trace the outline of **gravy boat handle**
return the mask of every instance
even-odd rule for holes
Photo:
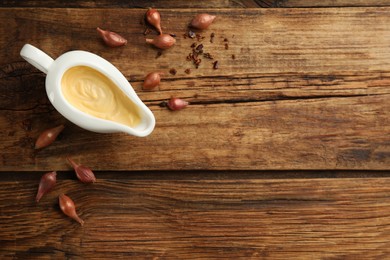
[[[29,44],[25,44],[22,49],[21,48],[20,54],[26,61],[44,73],[47,74],[50,67],[54,61],[51,57],[44,52],[37,48]]]

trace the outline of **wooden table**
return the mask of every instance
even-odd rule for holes
[[[175,0],[153,1],[49,1],[38,0],[22,1],[5,0],[0,3],[0,185],[0,259],[80,259],[93,258],[116,259],[213,259],[390,259],[390,2],[381,0],[359,1],[346,0],[332,1],[289,0],[283,1],[179,1]],[[88,132],[67,121],[50,104],[44,89],[45,75],[26,63],[18,54],[24,43],[31,43],[55,58],[69,50],[79,49],[93,52],[112,62],[128,79],[140,97],[154,113],[157,121],[155,131],[145,139],[121,134],[100,134]],[[176,34],[177,45],[161,53],[145,43],[145,37],[155,36],[154,30],[145,36],[145,26],[141,22],[147,6],[160,8],[163,32]],[[183,36],[192,17],[201,11],[217,15],[216,21],[196,39]],[[45,149],[35,152],[33,145],[40,131],[63,123],[67,126],[57,141]],[[65,160],[66,155],[94,169],[98,182],[91,185],[81,184]],[[36,205],[34,199],[41,174],[54,170],[58,171],[57,187]],[[57,196],[65,192],[75,201],[79,214],[85,221],[84,227],[61,214]],[[116,49],[105,48],[96,32],[97,26],[117,32],[127,38],[128,45]],[[214,61],[204,58],[198,69],[186,58],[193,44],[203,44],[205,51],[214,55]],[[156,70],[166,73],[157,91],[142,91],[142,80],[147,73]],[[159,105],[172,96],[182,98],[192,103],[186,109],[173,112]],[[219,61],[219,69],[212,69],[215,59]],[[211,33],[215,33],[214,42],[210,42]],[[168,72],[172,69],[178,72],[174,75]]]

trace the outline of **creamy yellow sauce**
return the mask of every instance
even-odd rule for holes
[[[68,102],[78,109],[86,113],[96,117],[112,121],[133,127],[140,123],[140,116],[138,107],[125,95],[121,89],[103,74],[96,70],[86,66],[76,66],[67,70],[62,77],[61,86],[63,95]]]

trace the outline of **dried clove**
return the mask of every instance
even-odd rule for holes
[[[203,52],[203,44],[200,44],[194,49],[199,53]]]
[[[210,43],[213,43],[214,41],[215,33],[214,32],[210,34]]]
[[[219,67],[218,61],[215,61],[213,64],[213,69],[218,69]]]
[[[37,193],[36,198],[36,202],[39,202],[42,197],[46,194],[53,189],[56,183],[56,176],[57,174],[54,170],[53,172],[49,172],[45,174],[41,177]]]
[[[173,68],[171,69],[170,69],[169,73],[172,75],[176,75],[177,71],[177,70]]]
[[[209,53],[203,53],[203,56],[206,58],[211,59],[215,58]]]

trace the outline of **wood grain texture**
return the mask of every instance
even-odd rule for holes
[[[64,157],[69,155],[97,170],[246,169],[390,169],[390,53],[389,8],[351,8],[346,9],[247,9],[212,10],[219,18],[207,31],[202,32],[205,51],[212,53],[220,63],[219,70],[213,70],[211,61],[204,60],[197,71],[186,59],[194,40],[182,38],[187,24],[197,10],[162,10],[163,31],[177,34],[177,45],[156,58],[157,51],[144,43],[144,27],[139,23],[145,10],[37,9],[0,9],[0,21],[8,26],[0,28],[0,46],[8,51],[0,53],[1,68],[0,85],[0,126],[1,170],[68,170]],[[140,96],[156,115],[157,125],[152,135],[146,138],[137,138],[120,134],[103,135],[91,133],[69,124],[58,141],[46,149],[36,152],[31,147],[37,135],[47,127],[66,122],[49,103],[44,93],[44,77],[19,57],[20,48],[25,42],[33,43],[55,58],[69,49],[81,49],[94,52],[109,60],[123,72]],[[95,31],[96,26],[113,29],[130,40],[126,47],[113,50],[103,46]],[[154,70],[161,70],[167,73],[158,91],[147,92],[141,91],[141,82],[145,74]],[[172,112],[158,105],[173,95],[190,101],[192,105],[183,111]],[[210,43],[209,36],[212,31],[216,34],[214,43]],[[179,72],[174,76],[167,72],[174,67]],[[189,75],[183,71],[187,68],[193,69]],[[228,39],[229,49],[223,47]]]
[[[389,6],[390,4],[388,0],[324,0],[320,1],[304,0],[218,0],[208,1],[204,0],[192,1],[168,0],[154,0],[150,1],[134,0],[130,1],[124,0],[100,0],[96,1],[90,0],[71,0],[67,1],[47,0],[2,0],[0,3],[0,7],[36,7],[59,8],[135,8],[144,8],[153,7],[161,9],[178,8],[260,8],[272,8],[281,7],[285,8],[308,7],[362,7],[385,6]]]
[[[153,7],[161,9],[178,8],[228,8],[251,7],[265,6],[261,3],[258,3],[254,0],[217,0],[209,1],[205,0],[191,1],[169,0],[153,0],[149,1],[135,0],[130,1],[126,0],[71,0],[67,1],[47,0],[25,0],[21,1],[17,0],[2,0],[0,3],[0,7],[37,7],[60,8],[137,8],[146,8]]]
[[[268,2],[268,7],[361,7],[368,6],[372,7],[377,6],[389,6],[390,2],[385,0],[324,0],[320,1],[300,0],[276,0],[272,1],[272,0],[268,1],[254,0],[258,3],[265,7]]]
[[[133,177],[129,174],[124,180],[122,174],[102,175],[94,185],[84,185],[74,180],[70,180],[60,172],[57,187],[38,204],[33,203],[40,174],[34,174],[36,182],[23,180],[24,173],[15,174],[15,180],[1,181],[0,198],[0,255],[2,259],[70,258],[74,259],[118,257],[124,258],[183,259],[219,258],[224,259],[383,259],[389,258],[390,220],[390,182],[389,178],[343,179],[256,179],[254,174],[250,179],[241,179],[234,174],[187,176],[179,172],[171,174],[172,179],[166,179],[170,174],[162,173],[152,178]],[[77,203],[79,215],[85,220],[84,228],[62,215],[57,204],[57,197],[63,191]]]

